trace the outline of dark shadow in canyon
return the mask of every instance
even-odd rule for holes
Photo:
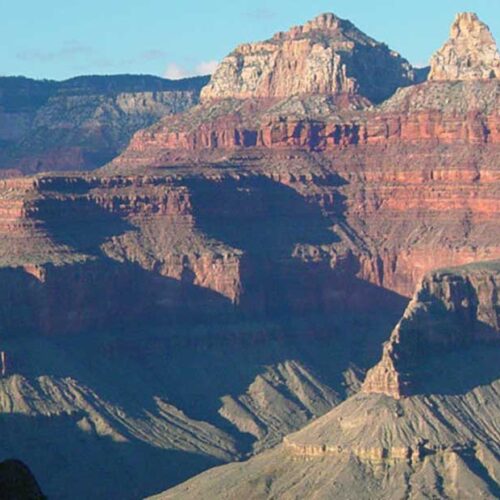
[[[67,246],[80,254],[91,257],[84,262],[64,266],[48,265],[43,281],[20,270],[7,270],[11,281],[17,280],[19,285],[8,291],[8,295],[0,308],[0,323],[7,331],[36,329],[46,331],[74,333],[88,329],[116,328],[129,329],[147,322],[148,326],[211,321],[215,318],[223,320],[236,314],[236,308],[227,297],[210,289],[194,285],[189,271],[180,280],[164,276],[142,267],[138,263],[112,259],[103,252],[101,245],[111,238],[138,230],[120,215],[100,206],[92,199],[86,196],[57,200],[49,199],[39,205],[38,217],[43,221],[43,227],[54,243]],[[84,183],[76,189],[82,194],[90,187]],[[65,188],[66,184],[62,182],[62,186],[52,186],[57,189]]]
[[[4,436],[0,450],[1,459],[14,456],[24,462],[30,468],[44,493],[50,498],[88,498],[103,499],[116,498],[133,500],[158,493],[222,462],[207,456],[175,450],[159,449],[139,441],[119,442],[115,441],[109,436],[99,436],[94,429],[87,431],[78,428],[77,421],[86,415],[76,413],[71,415],[29,416],[18,414],[0,414],[0,430]],[[71,463],[68,463],[67,457],[71,457]]]
[[[401,310],[407,300],[392,292],[358,279],[359,264],[354,256],[346,252],[338,266],[332,266],[330,261],[335,258],[331,245],[341,241],[332,229],[333,223],[345,223],[345,197],[335,190],[327,218],[316,200],[309,201],[292,188],[263,176],[251,176],[238,179],[226,179],[220,182],[209,182],[200,178],[187,182],[191,193],[197,227],[211,238],[243,251],[241,270],[244,289],[240,302],[241,311],[251,310],[253,315],[260,313],[264,316],[289,315],[291,310],[296,314],[340,312],[349,307],[367,309]],[[331,179],[335,187],[346,181]]]
[[[202,323],[232,317],[236,314],[235,306],[225,297],[209,289],[147,271],[138,265],[130,262],[122,263],[106,257],[63,266],[51,265],[45,266],[45,275],[42,280],[20,268],[0,270],[0,279],[9,284],[0,288],[0,336],[7,338],[35,333],[45,335],[66,335],[106,329],[128,331],[146,324],[150,328],[160,325],[192,324],[197,321]]]
[[[470,343],[446,352],[430,352],[420,358],[420,362],[411,372],[412,387],[415,394],[434,394],[455,396],[464,394],[480,386],[488,385],[500,379],[500,346],[498,342]],[[488,325],[483,325],[484,329]]]
[[[38,217],[44,222],[44,228],[55,243],[68,246],[78,252],[95,256],[102,255],[100,245],[110,238],[135,229],[127,220],[112,212],[98,205],[95,200],[85,196],[76,196],[70,199],[48,199],[38,202]],[[88,189],[87,185],[84,184],[78,188],[82,191]]]

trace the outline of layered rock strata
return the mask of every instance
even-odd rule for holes
[[[344,242],[329,228],[332,218],[341,207],[337,194],[301,192],[303,182],[286,185],[273,179],[269,173],[250,172],[243,175],[234,171],[193,173],[188,174],[117,176],[46,176],[33,179],[3,180],[1,194],[1,272],[5,277],[2,321],[7,330],[36,328],[48,333],[62,330],[80,331],[92,324],[100,325],[124,316],[119,311],[128,311],[129,316],[144,315],[158,307],[178,319],[189,313],[192,319],[207,315],[249,314],[271,316],[289,310],[298,314],[325,313],[350,304],[359,308],[377,289],[355,277],[359,266],[346,237]],[[14,319],[10,311],[19,310],[22,304],[31,304],[29,310]],[[388,292],[380,291],[389,306],[400,299]],[[58,297],[65,288],[73,288],[73,293]],[[341,287],[351,282],[349,293]],[[302,284],[307,282],[312,284],[306,291]],[[123,287],[130,291],[124,300]],[[100,302],[104,294],[109,300]],[[333,181],[323,177],[326,184]]]
[[[324,196],[343,199],[341,213],[336,208],[331,221],[347,228],[344,234],[357,257],[360,277],[410,297],[416,284],[432,268],[498,257],[497,225],[499,206],[499,175],[497,158],[500,153],[500,85],[498,79],[463,79],[459,81],[430,81],[400,89],[389,99],[374,108],[362,95],[290,95],[283,99],[274,97],[241,99],[225,98],[222,90],[218,100],[212,100],[136,134],[125,152],[105,169],[110,173],[137,172],[150,167],[170,168],[179,167],[201,168],[208,166],[262,171],[282,183],[295,185],[306,197]],[[463,50],[474,51],[474,40],[466,39]],[[323,181],[325,177],[336,178],[336,186]],[[327,201],[321,209],[331,213]]]
[[[1,422],[6,437],[17,436],[12,448],[36,455],[42,477],[50,479],[50,493],[77,478],[81,497],[88,498],[92,482],[81,476],[80,463],[94,464],[93,456],[121,458],[97,462],[101,497],[151,494],[219,461],[239,458],[273,445],[359,388],[365,369],[375,363],[380,344],[400,316],[418,280],[433,267],[500,258],[499,217],[498,80],[432,81],[400,89],[387,101],[372,107],[366,91],[374,82],[355,81],[349,71],[365,60],[369,39],[333,16],[322,16],[307,27],[276,37],[276,53],[283,54],[284,47],[307,47],[299,56],[310,62],[313,50],[342,58],[346,76],[336,88],[320,80],[327,93],[310,95],[317,88],[292,86],[283,60],[276,89],[298,94],[278,97],[270,84],[266,96],[241,99],[208,96],[203,104],[136,134],[125,154],[94,175],[46,175],[0,183],[0,322],[8,374],[0,383],[2,412],[17,415]],[[495,336],[493,282],[481,274],[454,271],[429,286],[429,315],[446,309],[443,316],[425,317],[417,336],[441,353],[415,367],[407,357],[421,354],[404,333],[403,365],[392,360],[390,376],[368,376],[381,394],[361,392],[301,433],[289,436],[281,446],[246,463],[215,470],[168,494],[183,498],[317,497],[400,498],[419,490],[429,497],[498,497],[498,349],[481,343]],[[48,474],[81,447],[83,435],[86,449],[56,478]],[[399,80],[390,70],[382,89],[395,89]],[[330,50],[338,42],[353,50],[350,64],[340,48]],[[43,439],[58,445],[45,460]],[[35,430],[30,416],[46,416]],[[180,458],[184,467],[168,467]]]

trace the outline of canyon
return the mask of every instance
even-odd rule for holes
[[[458,498],[467,490],[491,499],[499,492],[498,366],[500,224],[500,82],[497,71],[498,51],[488,27],[473,14],[458,14],[447,42],[432,59],[430,69],[415,69],[401,56],[331,13],[265,41],[242,45],[225,58],[202,91],[202,79],[166,89],[121,88],[109,97],[112,110],[128,102],[123,123],[110,117],[110,127],[127,131],[109,145],[104,167],[86,172],[100,162],[74,166],[75,154],[57,154],[56,172],[19,177],[11,173],[44,170],[14,162],[9,178],[0,179],[0,346],[6,356],[6,375],[0,379],[0,430],[8,437],[0,447],[0,458],[14,455],[29,466],[50,498],[65,498],[70,484],[72,498],[137,498],[166,490],[165,498],[294,498],[308,495],[365,498],[406,498],[413,491],[441,498]],[[59,93],[35,112],[60,103]],[[209,467],[242,460],[196,476]]]
[[[280,445],[245,462],[214,468],[154,498],[299,498],[303,497],[379,499],[388,498],[470,498],[475,497],[498,498],[499,444],[499,381],[498,360],[499,311],[497,294],[500,262],[495,261],[434,272],[425,277],[386,346],[381,363],[369,372],[361,390],[303,429],[285,437]],[[381,372],[387,368],[386,356],[403,352],[409,355],[398,358],[398,375],[384,377]],[[419,388],[413,386],[411,393],[403,383],[403,374],[419,381]],[[439,345],[441,349],[433,349],[420,338],[423,331],[428,337],[427,341]],[[418,354],[411,351],[416,347],[423,350]],[[484,334],[488,343],[479,340]],[[493,291],[493,301],[487,290]],[[404,365],[411,358],[412,365]]]

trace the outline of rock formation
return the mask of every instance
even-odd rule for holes
[[[500,56],[494,39],[488,27],[473,13],[460,13],[456,18],[451,28],[450,38],[432,58],[429,80],[434,81],[467,80],[483,80],[500,78]]]
[[[282,183],[292,183],[307,198],[320,191],[330,199],[344,198],[341,215],[327,203],[322,206],[336,222],[347,222],[349,246],[355,249],[360,268],[358,276],[407,296],[425,272],[437,266],[455,265],[498,256],[498,245],[490,234],[497,231],[495,216],[498,211],[498,154],[500,142],[500,84],[498,79],[451,82],[431,81],[399,89],[392,97],[376,107],[370,106],[362,96],[290,95],[283,99],[253,98],[244,100],[231,98],[205,102],[182,114],[162,120],[152,127],[137,133],[124,153],[105,168],[110,173],[137,173],[152,167],[173,169],[178,166],[222,165],[247,171],[258,170]],[[331,174],[338,176],[336,184],[329,186],[323,179]],[[292,157],[294,173],[284,172]],[[327,16],[329,26],[337,26],[335,18]],[[298,33],[313,31],[318,28],[301,28]],[[279,41],[296,35],[277,35]]]
[[[282,445],[244,462],[215,468],[155,497],[159,499],[244,498],[358,498],[362,499],[405,498],[409,494],[433,498],[461,498],[475,495],[490,499],[497,498],[500,492],[498,472],[500,468],[499,453],[500,372],[498,366],[500,351],[497,296],[500,284],[500,261],[434,273],[425,280],[398,326],[399,338],[392,334],[390,342],[397,349],[425,348],[418,359],[423,393],[399,400],[386,395],[361,392],[349,398],[331,411],[303,429],[284,438]],[[431,342],[440,346],[439,350],[432,349]],[[368,385],[374,376],[372,371],[368,376]]]
[[[124,152],[104,168],[92,173],[50,174],[0,181],[0,348],[7,353],[10,368],[0,384],[1,412],[19,415],[0,423],[3,435],[23,436],[11,448],[24,450],[23,459],[55,438],[58,451],[45,458],[36,454],[36,476],[48,481],[48,495],[78,477],[82,498],[153,494],[215,463],[247,457],[280,442],[283,435],[297,430],[358,390],[365,371],[379,360],[381,341],[386,340],[423,276],[433,269],[500,258],[500,114],[500,80],[428,81],[414,86],[408,63],[337,17],[327,15],[262,44],[246,46],[224,61],[203,95],[202,103],[137,132]],[[498,449],[487,440],[497,438],[497,350],[474,343],[494,335],[495,273],[465,270],[430,275],[396,330],[380,365],[370,373],[363,390],[303,434],[289,436],[282,447],[250,462],[256,482],[235,479],[242,489],[214,486],[209,495],[247,498],[256,489],[263,498],[292,491],[304,461],[328,461],[328,470],[315,467],[318,477],[334,478],[337,498],[346,485],[356,498],[399,497],[414,487],[434,496],[461,497],[467,486],[479,497],[494,494]],[[60,478],[49,477],[60,456],[71,457],[84,435],[86,449],[80,454],[85,463],[106,463],[106,470],[95,470],[103,489],[94,495],[88,478],[80,477],[81,462],[68,464]],[[426,360],[411,339],[422,339],[443,355]],[[385,484],[376,471],[394,462],[398,469]],[[307,75],[325,58],[328,69],[315,83]],[[435,364],[444,363],[451,375],[444,386]],[[459,421],[449,434],[437,413]],[[462,415],[475,415],[486,400],[477,427]],[[30,418],[40,417],[45,434],[39,437]],[[262,464],[283,481],[281,486],[259,469]],[[385,71],[381,77],[359,69],[368,65]],[[291,80],[287,62],[304,77]],[[474,345],[468,350],[458,350],[461,338]],[[174,468],[164,465],[181,458],[186,466]],[[125,470],[127,482],[110,481]],[[415,440],[414,429],[422,428],[423,441]],[[364,489],[351,491],[353,476]],[[452,398],[439,398],[437,386]],[[426,361],[415,369],[414,356]],[[456,366],[468,369],[461,379]],[[307,496],[300,485],[296,497]],[[468,355],[479,363],[463,362]]]
[[[363,386],[363,390],[368,393],[382,393],[395,398],[407,397],[419,391],[419,378],[415,371],[417,366],[431,353],[450,350],[480,342],[500,342],[500,303],[498,299],[498,291],[500,287],[500,262],[493,262],[489,264],[475,264],[462,268],[434,272],[430,275],[424,278],[401,320],[393,331],[389,340],[385,346],[381,362],[369,372]]]
[[[375,102],[379,102],[387,98],[399,87],[415,83],[416,79],[415,73],[410,64],[398,54],[364,34],[348,21],[339,18],[328,12],[301,26],[294,27],[285,33],[277,33],[272,39],[262,42],[241,45],[221,62],[210,82],[202,91],[202,101],[229,98],[282,98],[298,94],[359,94]]]

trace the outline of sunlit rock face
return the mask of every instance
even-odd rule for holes
[[[500,78],[500,56],[494,38],[487,25],[482,22],[475,13],[460,13],[456,18],[451,28],[450,37],[440,50],[436,52],[431,61],[431,68],[429,79],[434,81],[453,80],[472,80]]]
[[[361,32],[350,22],[329,13],[321,15],[302,26],[293,27],[287,33],[279,32],[267,41],[245,44],[238,47],[221,62],[209,84],[202,91],[202,101],[225,98],[282,98],[297,94],[351,94],[358,93],[377,103],[390,96],[398,87],[414,83],[416,74],[410,64],[397,53]]]
[[[341,498],[402,498],[419,488],[430,498],[499,497],[492,481],[498,466],[498,347],[483,344],[498,334],[498,273],[458,271],[430,274],[395,329],[417,285],[430,270],[500,258],[500,79],[434,80],[414,84],[406,62],[335,16],[328,14],[260,45],[237,49],[222,65],[204,94],[202,103],[137,132],[121,156],[94,173],[48,174],[0,181],[0,326],[8,376],[0,381],[0,412],[14,415],[0,421],[2,436],[14,436],[13,455],[26,459],[51,498],[61,485],[75,484],[76,498],[142,497],[174,485],[219,462],[247,457],[273,445],[340,403],[326,419],[285,440],[284,445],[245,464],[219,469],[188,485],[185,498],[286,498],[292,490],[296,497]],[[209,479],[235,469],[242,471],[230,484]],[[45,441],[27,416],[44,415]],[[367,369],[375,366],[391,331],[395,331],[381,361],[361,386]],[[437,356],[423,356],[413,343],[415,339]],[[422,397],[421,380],[435,383]],[[99,448],[103,436],[109,436],[112,447]],[[387,477],[378,471],[395,465]],[[315,468],[304,474],[304,462]]]
[[[476,79],[464,81],[428,81],[400,88],[388,99],[375,107],[360,94],[299,94],[284,98],[254,97],[246,99],[231,98],[206,101],[185,113],[163,119],[155,125],[135,134],[126,151],[105,168],[115,174],[142,172],[143,168],[174,169],[179,166],[197,169],[205,165],[230,167],[242,172],[261,172],[278,182],[294,187],[306,197],[317,198],[321,192],[321,210],[331,213],[332,221],[347,223],[352,231],[347,237],[358,261],[360,277],[409,297],[424,274],[434,268],[499,257],[498,214],[500,210],[498,157],[500,144],[500,79]],[[346,37],[346,24],[333,16],[319,16],[318,21],[276,36],[272,45],[310,38],[319,28]],[[218,78],[217,73],[204,91],[211,92]]]

